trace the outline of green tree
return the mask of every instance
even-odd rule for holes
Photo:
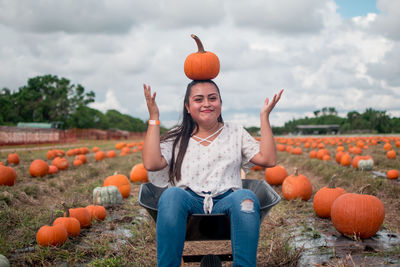
[[[59,78],[54,75],[45,75],[28,79],[28,84],[20,88],[18,92],[14,94],[15,102],[16,106],[19,107],[18,113],[20,118],[24,121],[42,122],[61,121],[66,122],[69,118],[76,110],[79,106],[85,106],[89,103],[94,102],[95,93],[91,91],[86,94],[83,86],[70,84],[69,80],[65,78]]]
[[[138,132],[142,132],[147,130],[147,125],[140,119],[131,117],[130,115],[123,114],[116,110],[108,110],[105,115],[107,116],[109,123],[110,128],[113,128],[123,130]]]
[[[107,116],[106,116],[101,112],[95,109],[90,108],[86,106],[81,106],[76,109],[76,110],[70,117],[68,120],[67,124],[68,128],[79,128],[86,129],[93,128],[102,129],[104,130],[109,128],[109,124]]]

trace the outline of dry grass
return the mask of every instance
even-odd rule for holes
[[[12,187],[0,187],[0,253],[7,257],[12,265],[19,266],[81,265],[88,266],[156,266],[155,224],[152,219],[145,214],[137,202],[139,184],[131,184],[131,196],[120,206],[107,209],[107,219],[101,223],[95,221],[76,238],[71,238],[61,247],[44,248],[37,245],[35,237],[37,231],[41,226],[50,222],[52,214],[56,217],[63,214],[62,201],[74,206],[85,206],[92,203],[92,191],[96,186],[101,186],[105,178],[117,171],[128,176],[133,165],[141,162],[141,154],[137,153],[100,162],[94,162],[93,153],[88,154],[88,164],[78,167],[72,167],[56,175],[39,178],[30,178],[28,172],[30,162],[36,158],[46,159],[46,150],[19,151],[22,163],[15,168],[18,176],[16,185]],[[291,232],[295,226],[301,229],[301,234],[318,238],[323,233],[335,231],[329,220],[323,220],[315,217],[312,206],[312,201],[282,201],[272,209],[261,226],[258,255],[258,266],[298,266],[304,250],[293,245]],[[383,227],[393,232],[400,233],[399,205],[400,187],[398,183],[379,178],[373,178],[371,173],[342,167],[333,162],[325,162],[308,158],[307,154],[297,156],[279,152],[279,162],[291,173],[296,167],[312,181],[314,193],[320,188],[328,184],[333,175],[337,176],[336,186],[344,187],[348,192],[354,192],[365,184],[371,184],[368,193],[378,196],[385,203],[386,215]],[[376,147],[367,152],[376,160],[374,170],[383,171],[395,165],[400,166],[400,160],[388,162],[380,149]],[[362,266],[363,262],[356,261],[355,257],[338,255],[322,266]],[[104,150],[113,149],[116,142],[92,142],[88,144],[80,144],[76,146],[97,146]],[[396,255],[399,250],[371,252],[371,256],[384,258],[390,255]],[[204,243],[199,246],[206,250],[217,250],[226,245]],[[264,172],[251,171],[247,178],[264,179]],[[4,161],[8,152],[0,152],[0,161]],[[281,195],[281,186],[274,186],[275,190]],[[198,266],[198,264],[187,264],[184,266]],[[73,157],[68,157],[70,165]],[[223,265],[230,266],[230,262]]]

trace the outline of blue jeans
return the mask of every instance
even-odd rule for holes
[[[168,266],[180,266],[185,240],[186,226],[188,215],[193,214],[204,214],[203,207],[203,201],[204,197],[199,196],[189,189],[185,190],[177,187],[172,187],[165,190],[160,197],[158,205],[158,212],[156,226],[157,252],[157,261],[159,267]],[[213,209],[212,213],[223,213],[228,215],[231,223],[231,241],[233,260],[233,266],[256,266],[257,250],[259,236],[260,220],[260,206],[258,198],[251,190],[245,189],[234,191],[231,190],[219,196],[213,198]]]

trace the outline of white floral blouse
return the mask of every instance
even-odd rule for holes
[[[212,209],[212,197],[222,194],[231,189],[236,190],[242,188],[242,184],[240,172],[241,167],[246,173],[253,165],[250,161],[259,151],[259,142],[246,131],[242,126],[225,122],[223,128],[220,133],[209,145],[205,146],[192,138],[189,141],[186,153],[184,157],[181,169],[181,180],[173,185],[179,187],[186,188],[188,187],[197,194],[205,197],[204,202],[204,209],[205,213],[211,213]],[[172,148],[173,140],[161,143],[161,152],[168,164],[164,169],[154,172],[148,172],[149,180],[158,187],[173,186],[168,181],[168,171],[172,156]],[[176,157],[178,150],[178,146],[177,144],[175,155]]]

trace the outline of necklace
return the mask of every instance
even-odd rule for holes
[[[194,135],[191,137],[196,137],[196,138],[200,140],[197,142],[201,143],[204,142],[211,143],[213,142],[207,139],[209,139],[214,136],[221,131],[224,127],[224,125],[222,125],[222,127],[218,129],[213,133],[205,138],[197,137],[199,136]]]

